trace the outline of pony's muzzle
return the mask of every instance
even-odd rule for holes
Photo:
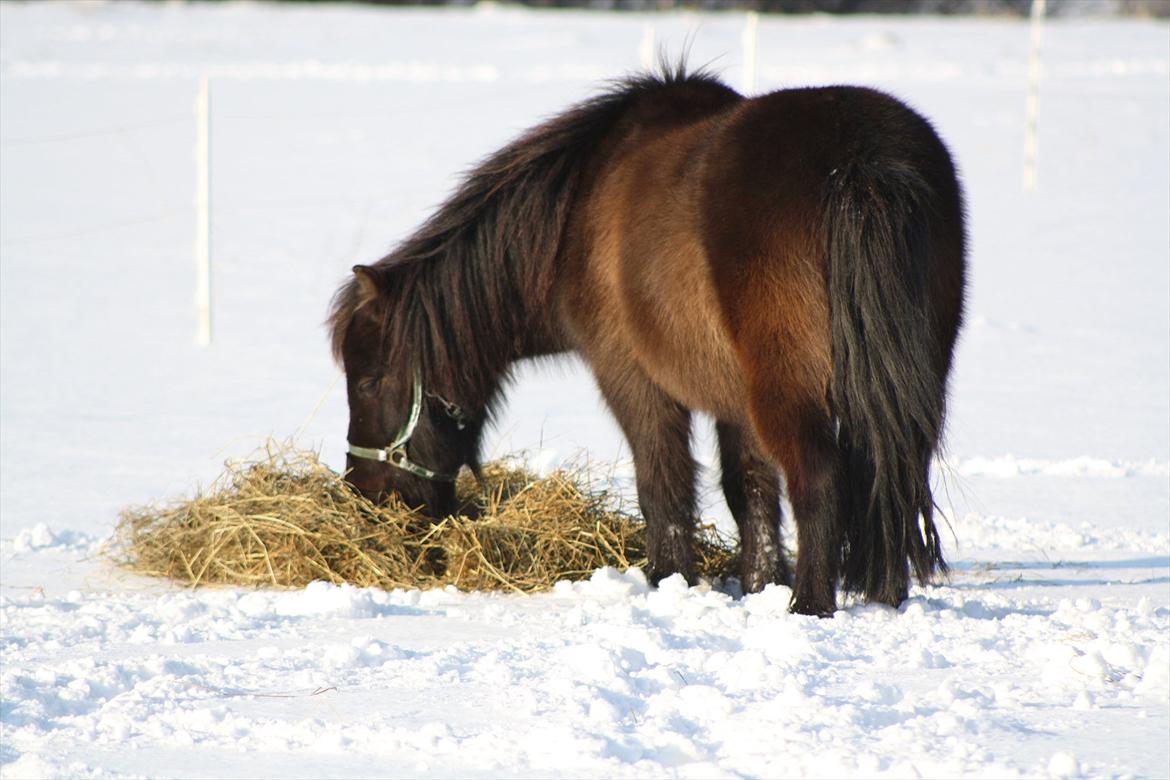
[[[357,460],[351,456],[347,458],[347,467],[344,480],[361,495],[374,503],[380,503],[385,500],[388,491],[387,478],[385,471],[386,465]]]

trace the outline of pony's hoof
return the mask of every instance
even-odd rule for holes
[[[833,617],[836,611],[836,604],[834,603],[828,605],[809,599],[794,599],[789,607],[790,613],[814,616],[824,619]]]
[[[743,594],[757,593],[763,591],[767,585],[772,584],[791,586],[792,582],[786,567],[781,564],[772,570],[756,571],[744,571],[741,576]]]
[[[898,609],[909,597],[909,589],[907,584],[900,584],[867,596],[867,601],[871,603],[882,604]]]
[[[683,577],[690,588],[699,584],[699,579],[697,574],[680,571],[675,571],[661,572],[653,569],[649,574],[647,578],[652,587],[657,588],[661,581],[677,573]]]

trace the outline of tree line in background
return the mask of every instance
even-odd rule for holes
[[[711,10],[753,10],[765,13],[786,14],[817,13],[842,14],[920,14],[1006,16],[1027,16],[1033,0],[505,0],[505,4],[525,5],[535,7],[579,7],[612,10],[646,11],[680,9]],[[1170,17],[1170,0],[1047,0],[1047,15],[1055,17],[1094,16],[1132,16],[1165,18]],[[366,0],[378,5],[473,5],[477,0]]]

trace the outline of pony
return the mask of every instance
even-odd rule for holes
[[[524,133],[474,167],[440,208],[388,256],[358,267],[334,295],[329,320],[333,352],[346,374],[349,410],[347,480],[374,501],[393,493],[435,518],[454,511],[454,475],[465,465],[478,472],[480,442],[517,361],[575,352],[588,365],[633,454],[639,505],[646,522],[650,581],[678,572],[694,585],[695,464],[689,448],[692,414],[704,412],[716,420],[723,493],[739,528],[742,590],[756,593],[772,582],[792,586],[791,611],[831,617],[839,588],[894,607],[907,597],[912,574],[922,583],[947,570],[934,517],[930,465],[941,443],[949,371],[963,310],[966,242],[963,194],[949,151],[927,120],[894,97],[865,87],[791,88],[747,99],[707,72],[689,72],[683,64],[626,79]],[[782,484],[792,505],[798,550],[792,572],[781,535]]]

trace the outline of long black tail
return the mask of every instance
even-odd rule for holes
[[[930,463],[939,443],[943,423],[950,340],[941,333],[932,306],[931,205],[934,195],[927,181],[913,166],[896,161],[860,162],[837,172],[828,199],[827,239],[833,359],[831,398],[840,425],[838,442],[845,454],[850,505],[845,522],[845,546],[842,569],[844,587],[875,601],[897,604],[907,596],[910,568],[921,582],[946,569],[934,520],[935,506],[929,480]]]

